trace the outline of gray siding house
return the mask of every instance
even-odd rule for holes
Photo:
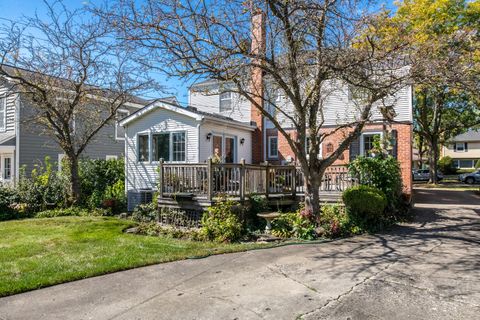
[[[25,168],[27,173],[31,171],[35,164],[40,164],[48,156],[54,162],[59,163],[64,154],[53,138],[45,134],[39,125],[35,123],[31,116],[35,111],[19,93],[12,92],[4,81],[0,86],[0,184],[14,184],[19,178],[21,168]],[[130,102],[118,110],[116,119],[102,129],[95,137],[83,153],[83,157],[95,159],[112,159],[125,156],[125,133],[123,127],[118,125],[118,121],[126,117],[142,107],[148,102],[137,98],[134,103]]]

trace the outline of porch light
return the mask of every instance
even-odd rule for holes
[[[210,140],[212,136],[212,134],[210,131],[206,136],[207,141],[211,141]]]
[[[245,138],[241,138],[240,140],[240,144],[243,145],[245,141]]]

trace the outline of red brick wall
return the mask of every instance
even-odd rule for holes
[[[406,194],[410,195],[412,191],[412,126],[408,124],[392,124],[391,129],[397,130],[397,158],[399,161],[401,168],[403,183],[403,189]],[[280,163],[289,156],[295,161],[295,156],[290,147],[285,137],[278,133],[278,139],[279,157],[278,161],[273,161],[269,159],[270,162],[275,163]],[[326,146],[330,143],[333,145],[333,150],[336,150],[348,131],[338,131],[325,139],[322,148],[322,153],[323,157],[327,157],[329,154]],[[334,165],[348,164],[350,154],[348,149],[343,152],[341,157],[334,162]],[[382,131],[382,125],[374,124],[376,125],[368,125],[364,128],[364,132],[375,130]],[[267,136],[277,135],[277,131],[274,129],[269,129],[267,132]],[[287,132],[291,135],[290,136],[295,137],[296,133],[293,129]],[[331,129],[325,129],[324,132],[328,130],[333,130]]]
[[[264,124],[262,120],[263,117],[254,104],[252,102],[251,111],[251,121],[256,123],[257,128],[252,135],[252,163],[258,163],[264,161],[264,151],[263,128]],[[264,15],[261,11],[259,11],[252,16],[251,47],[252,53],[256,54],[260,54],[265,51],[266,37]],[[263,94],[264,90],[263,77],[263,71],[258,67],[253,67],[251,71],[252,81],[251,85],[253,96],[255,103],[263,107]]]

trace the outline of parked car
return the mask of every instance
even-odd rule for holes
[[[416,181],[428,181],[430,178],[430,170],[428,169],[419,169],[415,170],[412,170],[413,180]],[[438,171],[437,173],[437,177],[438,181],[442,180],[443,178],[444,177],[442,172]]]
[[[470,173],[459,174],[458,179],[462,182],[469,184],[478,183],[480,183],[480,170],[477,170],[477,171]]]

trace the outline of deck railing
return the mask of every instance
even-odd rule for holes
[[[160,160],[159,171],[159,189],[160,197],[167,197],[182,194],[187,194],[210,199],[220,195],[226,195],[242,199],[251,195],[272,195],[276,194],[293,195],[304,193],[304,175],[301,169],[292,165],[272,165],[267,163],[258,165],[246,164],[242,159],[241,163],[215,164],[210,160],[205,164],[167,164]],[[353,185],[357,184],[357,180],[352,177],[345,166],[331,166],[325,171],[319,191],[336,191],[340,192]]]

